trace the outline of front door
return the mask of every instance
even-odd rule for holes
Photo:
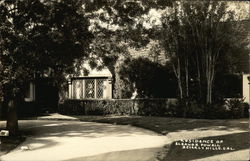
[[[54,86],[52,81],[48,79],[41,79],[43,80],[39,80],[36,85],[36,99],[37,105],[38,103],[41,108],[41,112],[56,112],[57,110],[58,103],[59,97],[58,92],[58,88]]]

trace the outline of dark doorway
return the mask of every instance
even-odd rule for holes
[[[36,104],[39,104],[40,110],[40,112],[45,113],[52,113],[57,111],[58,102],[59,98],[58,89],[54,84],[52,79],[46,78],[45,78],[38,80],[36,83],[36,92],[35,96]]]

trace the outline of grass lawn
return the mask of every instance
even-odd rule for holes
[[[14,149],[25,140],[25,138],[22,133],[21,131],[20,131],[17,136],[0,136],[0,157],[5,154],[9,152]],[[3,121],[1,122],[0,123],[0,130],[6,130],[5,125],[6,127],[6,125],[5,121],[1,120],[0,121]]]
[[[170,139],[170,143],[165,146],[161,152],[158,157],[159,160],[169,161],[202,160],[244,160],[249,159],[249,154],[248,150],[249,146],[249,130],[249,124],[248,119],[226,120],[218,120],[196,119],[173,118],[155,117],[129,116],[73,116],[83,121],[89,121],[114,124],[129,125],[135,126],[151,130],[163,135],[165,135]],[[184,149],[180,144],[183,139],[199,140],[204,141],[213,140],[213,142],[220,141],[220,143],[214,146],[229,149],[218,150],[210,148],[205,149]],[[205,148],[210,145],[206,145],[199,143],[199,147],[203,147]]]

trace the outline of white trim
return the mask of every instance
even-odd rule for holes
[[[69,86],[68,93],[69,91],[68,96],[70,98],[72,98],[72,92],[71,87],[72,89],[72,84],[69,84]]]
[[[97,79],[94,79],[94,97],[96,100],[97,96]]]
[[[82,83],[82,94],[83,96],[81,97],[85,98],[86,96],[86,92],[85,88],[86,84],[85,86],[85,80],[83,78]]]
[[[248,84],[249,82],[247,77],[250,76],[250,74],[243,74],[242,77],[242,97],[244,98],[244,102],[250,103],[250,85]]]
[[[72,99],[106,99],[111,99],[112,97],[112,82],[110,82],[110,78],[112,77],[102,78],[103,82],[103,94],[102,98],[97,98],[98,84],[98,79],[99,79],[104,76],[100,76],[98,77],[83,77],[75,78],[71,78],[73,79],[71,83],[70,85],[69,83],[69,92],[70,90],[69,98]],[[76,80],[80,80],[79,79],[82,79],[82,96],[79,98],[74,98],[73,95],[74,90],[73,86],[73,82]],[[85,78],[92,79],[94,83],[93,91],[94,93],[94,97],[92,98],[86,98],[86,80],[88,80],[83,78]]]
[[[29,89],[29,94],[30,96],[29,97],[25,97],[24,100],[26,102],[30,102],[35,101],[35,85],[31,82],[30,81],[28,88],[29,88],[28,91]]]

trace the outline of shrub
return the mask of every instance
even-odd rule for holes
[[[80,101],[76,100],[64,100],[64,102],[61,102],[58,106],[58,112],[63,114],[76,115],[80,115],[85,114],[85,110],[83,102],[79,100]]]
[[[204,118],[211,119],[225,119],[230,118],[228,111],[225,106],[224,104],[220,103],[215,103],[210,105],[205,107],[204,110]]]
[[[21,101],[17,103],[17,115],[19,118],[26,117],[32,117],[40,115],[43,112],[41,111],[42,107],[41,105],[35,102],[27,102]],[[5,120],[7,116],[7,106],[6,102],[0,102],[0,118],[1,120]]]
[[[154,116],[181,117],[183,117],[184,105],[170,99],[156,99],[103,99],[99,100],[95,99],[75,100],[72,99],[66,100],[63,103],[59,104],[58,112],[63,114],[74,115],[107,115],[111,114],[120,115],[131,115]],[[244,103],[242,99],[236,99],[230,99],[225,101],[217,102],[208,106],[202,105],[194,101],[189,102],[189,104],[186,110],[186,117],[193,118],[223,119],[234,118],[240,118],[248,116],[248,104]]]
[[[176,103],[169,102],[168,106],[168,110],[166,111],[165,112],[165,116],[171,117],[176,116],[178,116],[178,112],[177,109],[178,108]]]
[[[189,104],[189,105],[187,109],[187,117],[196,118],[203,118],[204,116],[204,106],[200,104],[199,104],[195,101],[191,101]]]
[[[244,117],[244,99],[238,98],[231,98],[233,99],[229,99],[225,101],[225,105],[228,111],[231,118],[240,118]]]
[[[5,113],[3,106],[3,102],[0,101],[0,120],[4,119]]]
[[[31,117],[40,115],[43,112],[42,109],[43,106],[42,105],[36,102],[26,102],[22,101],[21,103],[20,101],[17,107],[17,111],[18,117]]]
[[[139,105],[139,112],[138,110],[139,115],[152,116],[167,116],[165,115],[170,114],[169,107],[169,103],[168,99],[141,99],[137,100],[137,102]]]
[[[243,102],[245,100],[238,98],[233,98],[231,99],[221,100],[209,105],[206,105],[200,104],[195,101],[190,101],[186,110],[186,117],[193,118],[198,118],[217,119],[234,119],[239,118],[248,117],[248,104]],[[185,105],[180,103],[178,103],[175,109],[176,114],[175,116],[179,117],[183,117],[182,113],[183,115]]]
[[[215,119],[233,119],[246,117],[246,112],[248,104],[244,103],[244,99],[240,98],[229,98],[231,99],[226,99],[223,101],[215,103],[209,106],[205,107],[204,114],[204,118]]]
[[[58,112],[63,114],[78,115],[105,115],[109,114],[126,115],[135,115],[156,116],[173,116],[173,108],[170,108],[170,101],[167,99],[103,99],[101,100],[89,99],[87,100],[66,100],[62,103],[59,105]]]
[[[243,103],[244,113],[244,118],[248,118],[249,116],[249,104],[247,103]]]

